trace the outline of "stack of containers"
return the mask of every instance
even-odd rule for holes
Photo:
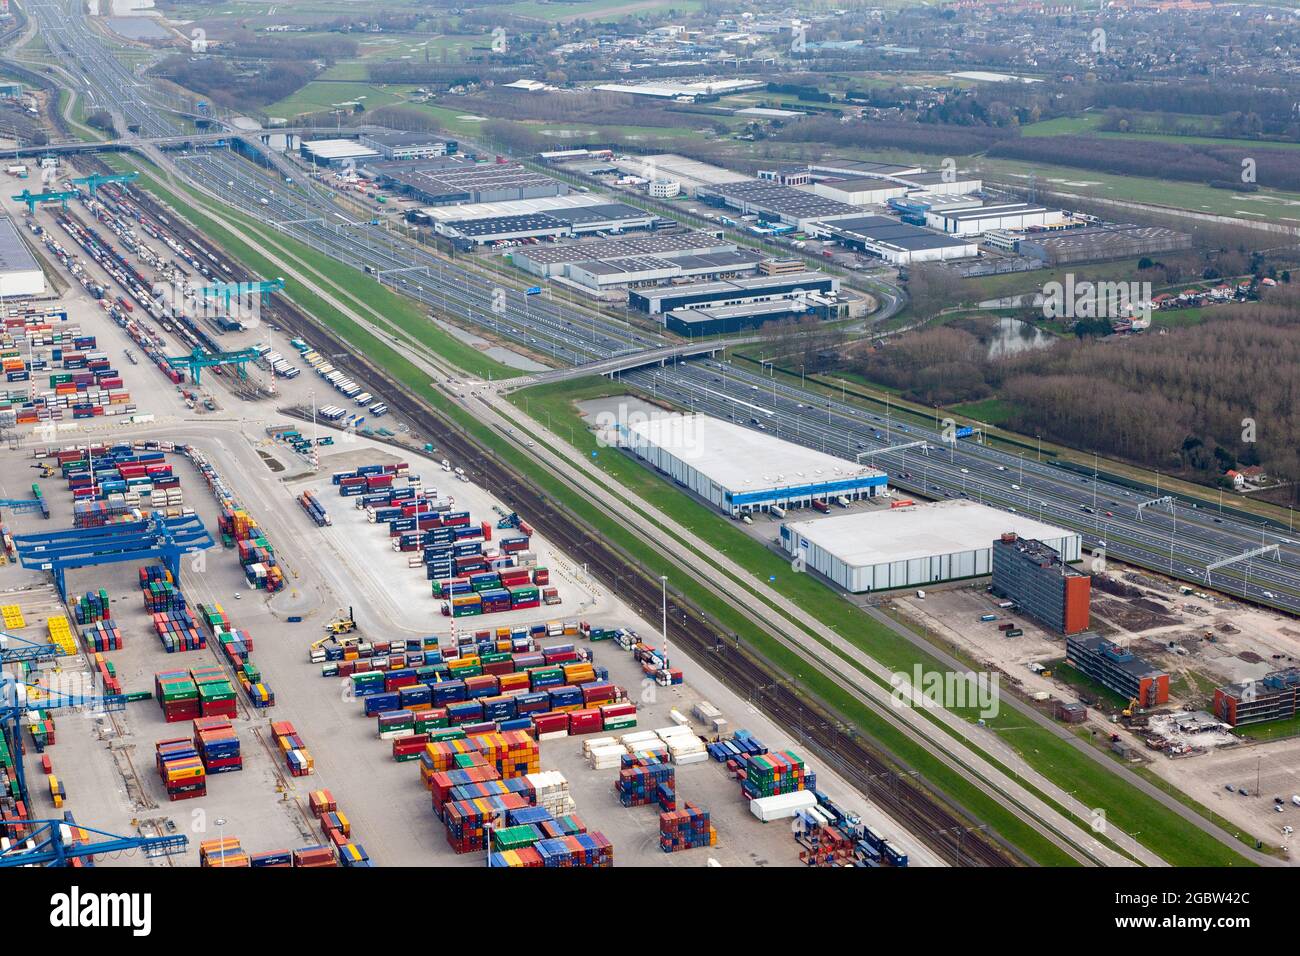
[[[237,837],[227,837],[200,842],[200,867],[249,867],[251,863],[249,855],[243,851]]]
[[[503,779],[523,776],[540,771],[540,756],[537,741],[524,731],[509,731],[470,736],[469,744],[486,759],[488,765],[495,767]]]
[[[161,706],[166,722],[189,721],[202,716],[197,686],[187,670],[175,670],[155,674],[155,696]]]
[[[291,722],[281,721],[271,723],[272,734],[285,759],[286,764],[292,776],[305,776],[313,773],[314,763],[311,756]]]
[[[156,764],[161,779],[167,792],[169,800],[174,801],[206,795],[206,771],[193,742],[185,737],[157,742],[156,747]]]
[[[656,733],[668,748],[674,763],[681,765],[708,761],[708,754],[705,745],[689,726],[674,725],[674,726],[658,729]]]
[[[152,613],[154,628],[165,650],[170,653],[198,650],[206,647],[206,638],[198,629],[192,617],[187,610]]]
[[[496,827],[503,825],[508,811],[521,809],[528,805],[524,797],[514,794],[506,794],[472,800],[453,802],[444,807],[443,816],[447,831],[448,842],[457,854],[486,850],[485,834],[488,826]]]
[[[168,581],[151,581],[142,584],[145,610],[151,613],[159,613],[177,611],[183,611],[186,607],[186,601],[181,591],[172,583]]]
[[[298,868],[308,868],[337,867],[339,863],[335,850],[325,846],[309,846],[294,850],[292,855],[293,867]]]
[[[532,802],[536,807],[546,811],[553,817],[560,817],[571,813],[575,808],[575,802],[571,795],[568,781],[561,772],[552,770],[529,774],[526,778],[532,792]]]
[[[801,791],[812,787],[803,759],[792,751],[771,751],[767,754],[746,756],[744,779],[742,785],[743,794],[748,800]]]
[[[122,646],[122,638],[120,630],[115,623],[101,620],[82,631],[83,641],[88,650],[95,652],[103,652],[111,650],[120,650]]]
[[[289,868],[293,866],[293,856],[289,850],[274,850],[250,855],[250,866],[256,868]]]
[[[106,590],[101,588],[97,591],[86,592],[83,596],[79,597],[74,608],[74,616],[77,623],[82,625],[91,624],[109,619],[111,615],[109,598]]]
[[[224,671],[215,664],[191,669],[191,676],[197,686],[199,697],[201,714],[206,717],[211,716],[235,717],[236,713],[236,706],[234,689]]]
[[[52,615],[47,620],[47,629],[51,642],[59,647],[62,656],[73,656],[77,651],[70,626],[65,615]]]
[[[621,804],[626,807],[649,805],[659,803],[659,787],[675,789],[675,771],[671,765],[635,757],[625,753],[621,761],[622,766],[615,786]]]
[[[337,811],[337,803],[331,792],[325,788],[309,792],[309,808],[313,815],[318,818],[325,813]]]
[[[604,868],[613,866],[613,847],[609,840],[596,830],[589,833],[577,834],[539,841],[533,848],[540,854],[543,867],[560,868]]]
[[[716,829],[712,826],[708,812],[686,802],[682,810],[662,812],[659,817],[660,837],[660,847],[663,852],[670,853],[693,848],[712,846],[716,845],[717,837]]]
[[[204,717],[194,720],[195,733],[194,742],[198,754],[208,774],[238,771],[242,769],[242,758],[239,739],[230,720],[225,717]]]

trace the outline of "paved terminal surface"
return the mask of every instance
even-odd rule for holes
[[[134,703],[107,721],[69,712],[57,717],[58,741],[48,752],[68,791],[66,807],[88,824],[113,832],[132,832],[135,822],[167,832],[167,821],[193,838],[186,861],[197,861],[197,841],[217,835],[238,836],[250,852],[302,845],[320,838],[305,808],[308,791],[326,786],[353,821],[354,837],[380,865],[479,865],[482,856],[452,853],[413,762],[399,763],[337,679],[325,679],[307,657],[308,647],[337,608],[354,605],[366,636],[448,632],[450,621],[435,615],[436,600],[409,587],[420,571],[406,568],[402,556],[378,547],[364,552],[383,564],[354,575],[337,560],[338,550],[383,532],[337,507],[343,498],[324,496],[327,508],[346,522],[326,530],[316,528],[294,502],[295,471],[275,471],[263,457],[258,423],[229,423],[208,419],[158,437],[187,437],[207,452],[267,531],[291,584],[273,598],[247,588],[234,555],[218,547],[183,565],[181,587],[191,603],[219,603],[255,640],[254,658],[278,700],[271,710],[254,711],[241,695],[237,722],[246,769],[209,778],[207,797],[169,804],[152,765],[155,741],[185,734],[189,725],[165,723],[155,702]],[[714,762],[680,768],[679,793],[712,813],[720,842],[713,850],[664,855],[657,848],[657,817],[650,808],[622,808],[613,790],[615,771],[592,771],[581,757],[581,737],[542,742],[542,767],[566,773],[581,817],[613,840],[619,865],[702,865],[710,855],[724,865],[795,865],[798,849],[785,824],[762,824],[750,815],[736,783]],[[639,699],[639,730],[667,726],[671,708],[687,715],[698,699],[717,705],[733,728],[746,727],[771,747],[800,747],[798,738],[776,728],[756,709],[723,688],[679,654],[673,660],[687,674],[685,686],[641,688],[639,668],[629,655],[608,641],[593,645],[598,662]],[[154,672],[220,660],[215,649],[167,655],[148,623],[132,563],[69,572],[69,594],[105,587],[126,646],[108,655],[127,690],[151,689]],[[482,626],[510,620],[583,619],[607,626],[626,625],[659,644],[657,628],[637,618],[564,556],[550,555],[552,571],[567,599],[560,607],[481,618]],[[937,864],[930,853],[811,757],[821,788],[909,852],[915,865]],[[268,725],[273,720],[293,720],[315,760],[315,775],[293,779],[273,752]],[[13,533],[70,525],[72,504],[59,479],[41,481],[53,513],[49,523],[29,514],[9,518]],[[20,605],[54,609],[44,574],[9,568],[3,572]],[[215,534],[217,506],[184,458],[174,455],[186,499]],[[0,482],[8,490],[31,478],[30,460],[13,452],[0,459]],[[478,516],[491,514],[487,492],[457,481],[457,493]],[[53,812],[34,753],[27,756],[38,813]],[[344,453],[382,460],[388,449],[358,437]],[[444,474],[435,461],[403,455],[421,474]],[[45,618],[31,615],[22,636],[42,637]],[[400,606],[398,620],[390,622],[379,613],[390,601]],[[107,865],[143,863],[140,857],[127,857]],[[377,589],[387,597],[375,607],[369,600]],[[282,448],[274,449],[276,460],[289,467]]]

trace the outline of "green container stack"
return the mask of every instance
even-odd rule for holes
[[[537,826],[530,824],[522,824],[514,826],[492,829],[492,850],[499,852],[503,852],[530,847],[543,837]]]

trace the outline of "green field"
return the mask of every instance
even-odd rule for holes
[[[301,114],[328,111],[340,103],[359,101],[369,110],[405,101],[407,93],[415,87],[377,85],[363,82],[335,81],[315,79],[290,96],[265,107],[265,112],[269,115],[291,118]]]
[[[1300,716],[1247,725],[1233,730],[1236,735],[1245,738],[1257,740],[1279,740],[1300,735]]]
[[[979,401],[964,403],[952,406],[950,410],[964,417],[987,424],[1002,425],[1009,421],[1014,409],[1012,404],[1001,399],[991,398]]]

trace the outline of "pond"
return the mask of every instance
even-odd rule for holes
[[[990,328],[990,335],[987,354],[989,358],[998,358],[1017,354],[1033,349],[1044,348],[1052,345],[1053,337],[1030,323],[1010,317],[1004,317],[995,321]]]

